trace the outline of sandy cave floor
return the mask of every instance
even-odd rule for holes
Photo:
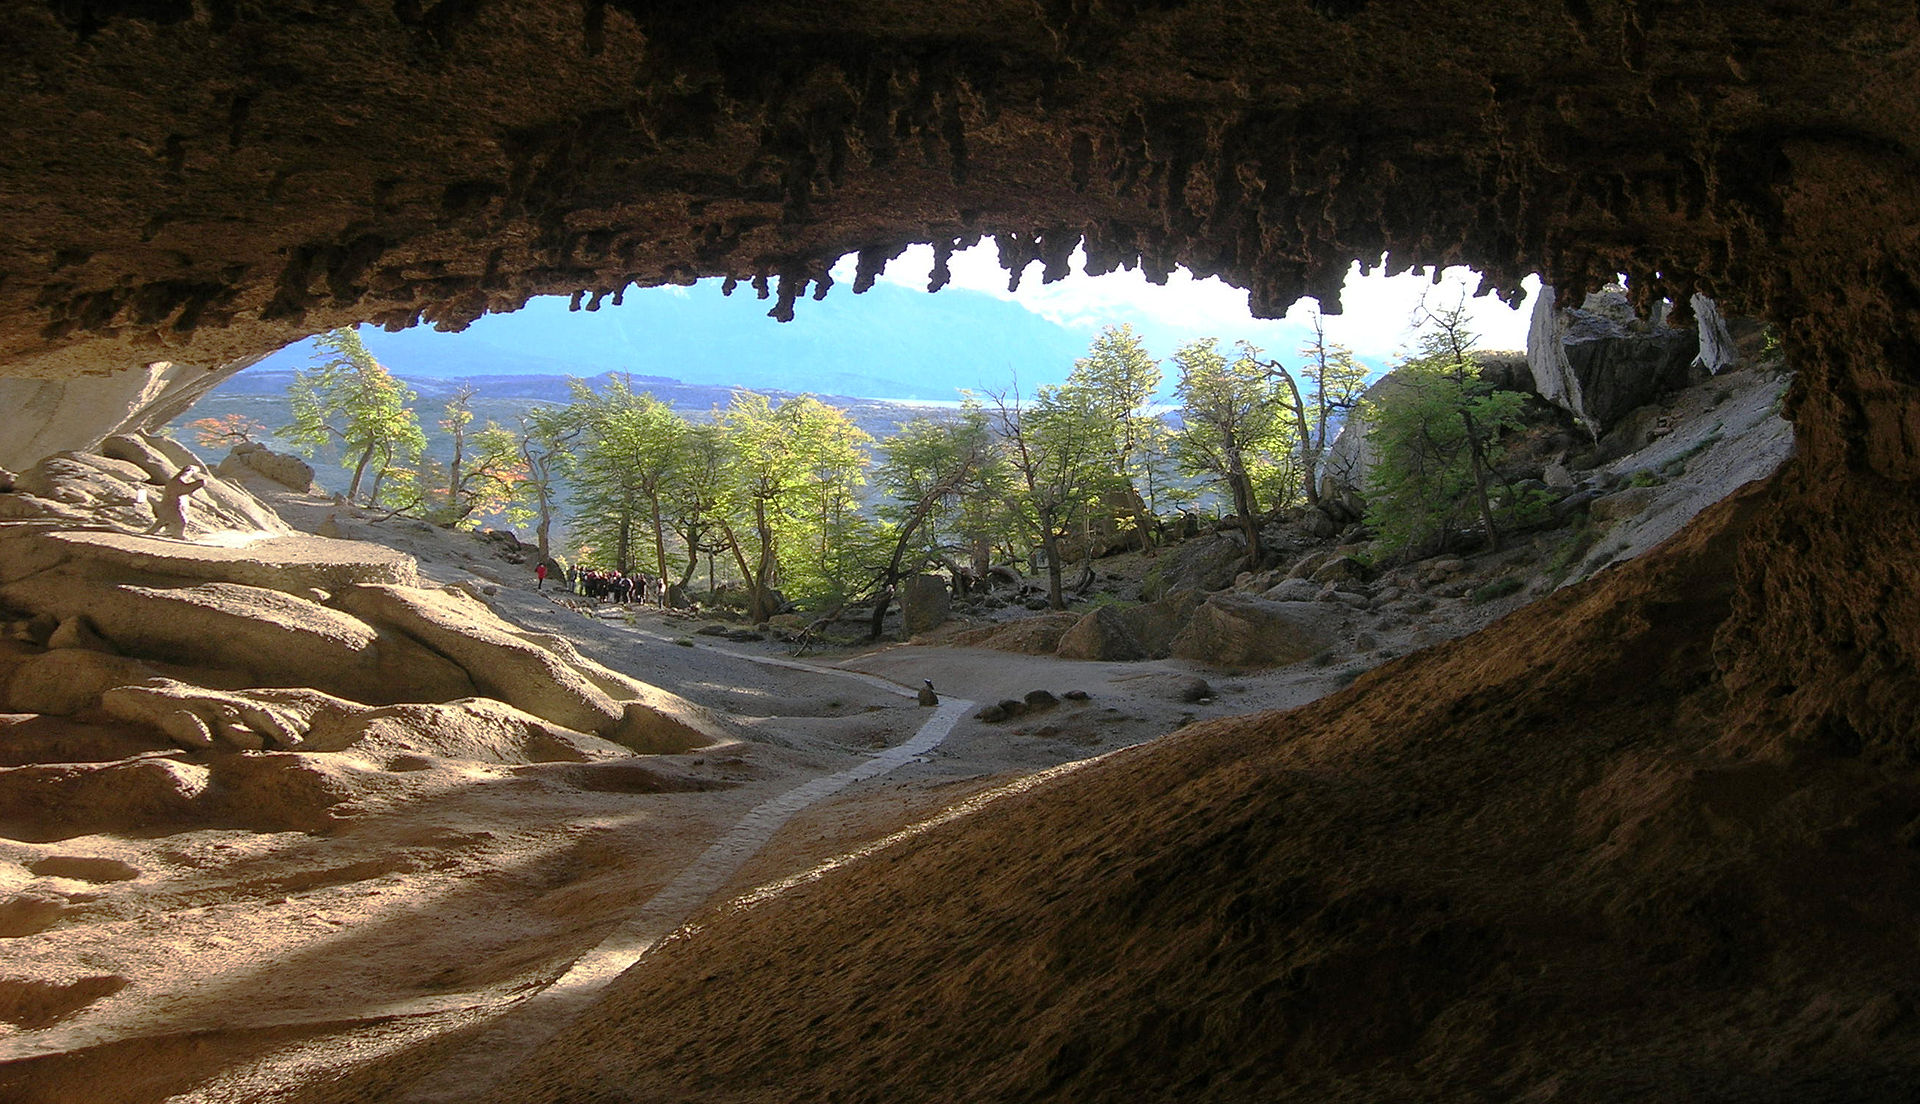
[[[320,496],[281,495],[271,503],[293,526],[311,533],[330,521],[344,537],[387,545],[417,558],[424,578],[492,589],[486,600],[509,621],[569,638],[589,657],[726,715],[741,739],[695,752],[599,764],[496,765],[442,760],[368,790],[324,833],[200,829],[82,836],[37,844],[0,839],[0,897],[58,902],[57,923],[0,914],[0,997],[0,1102],[427,1100],[476,1096],[505,1070],[473,1061],[529,1001],[641,913],[657,892],[711,861],[710,848],[762,804],[904,744],[928,721],[905,690],[931,678],[944,694],[983,704],[1040,689],[1089,697],[995,725],[962,716],[936,748],[803,807],[700,886],[700,901],[674,905],[673,924],[959,809],[1010,785],[1217,717],[1298,706],[1327,694],[1387,659],[1478,629],[1545,592],[1545,583],[1490,603],[1443,598],[1412,618],[1354,612],[1342,653],[1275,671],[1221,671],[1175,661],[1100,664],[945,645],[934,640],[795,655],[784,643],[736,643],[693,634],[694,621],[654,610],[603,607],[586,615],[472,538],[406,520],[363,517]],[[1596,546],[1591,570],[1653,544],[1733,486],[1771,470],[1792,446],[1769,406],[1779,383],[1756,376],[1725,395],[1680,397],[1703,406],[1654,452],[1706,452],[1648,511]],[[1544,548],[1515,549],[1476,565],[1484,573],[1541,560]],[[1194,677],[1207,678],[1212,697],[1189,702]],[[1122,577],[1143,567],[1122,558],[1102,565]],[[1659,462],[1652,453],[1617,466]]]
[[[569,765],[436,764],[432,783],[360,800],[338,827],[321,835],[211,829],[0,844],[0,857],[66,898],[54,927],[6,941],[0,995],[0,1101],[291,1100],[358,1067],[404,1053],[400,1066],[424,1078],[503,1010],[552,982],[757,805],[909,738],[930,711],[858,679],[792,668],[783,646],[680,644],[686,625],[647,611],[593,620],[522,587],[506,585],[493,597],[500,612],[535,629],[564,632],[594,657],[735,717],[749,738],[620,772]],[[1339,682],[1321,668],[1239,681],[1208,703],[1178,700],[1194,671],[1181,663],[1094,664],[977,650],[897,645],[826,661],[912,687],[924,678],[981,702],[1036,689],[1088,691],[1090,699],[999,726],[963,718],[935,751],[800,811],[711,895],[718,902],[783,878],[1032,773],[1167,734],[1189,720],[1312,699]]]

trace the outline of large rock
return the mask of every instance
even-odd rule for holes
[[[106,437],[166,425],[230,375],[261,357],[255,355],[217,366],[195,365],[167,360],[151,360],[139,367],[106,374],[64,379],[0,379],[0,408],[11,412],[0,423],[0,466],[19,471],[56,452],[93,448]]]
[[[951,613],[951,595],[945,580],[939,576],[928,574],[918,574],[904,581],[899,594],[905,632],[910,636],[930,631],[945,622]]]
[[[263,477],[282,487],[299,492],[306,492],[312,487],[314,471],[310,464],[296,456],[276,452],[256,442],[243,442],[234,446],[215,471],[221,477],[237,481],[253,476]]]
[[[182,446],[162,438],[115,436],[101,445],[101,452],[61,452],[44,458],[16,478],[14,494],[0,495],[0,519],[53,521],[92,529],[107,528],[138,535],[155,520],[151,503],[158,500],[160,484],[183,466],[202,463]],[[191,540],[217,535],[286,536],[294,530],[246,490],[210,474],[205,486],[186,500],[187,536]]]
[[[1229,586],[1245,566],[1246,550],[1244,539],[1237,531],[1225,531],[1207,537],[1186,541],[1164,551],[1159,555],[1142,586],[1141,597],[1150,601],[1183,591],[1211,592]]]
[[[124,654],[186,665],[241,669],[266,686],[308,686],[373,705],[409,700],[443,701],[473,695],[476,683],[460,667],[406,634],[374,626],[349,614],[301,597],[262,588],[226,583],[207,583],[178,587],[153,587],[105,583],[62,572],[50,572],[0,586],[0,604],[31,613],[47,613],[61,619],[85,615],[106,639]]]
[[[1053,611],[1030,617],[962,632],[952,638],[952,644],[1036,655],[1055,655],[1061,638],[1076,625],[1084,615],[1063,611]]]
[[[429,756],[475,762],[518,764],[545,762],[591,762],[630,757],[632,752],[608,740],[553,724],[504,703],[486,698],[475,698],[446,703],[408,703],[342,714],[328,713],[316,719],[306,734],[305,750],[353,750],[356,756],[384,766],[404,756]]]
[[[458,592],[368,585],[345,588],[334,596],[335,606],[364,620],[396,628],[462,667],[480,692],[560,725],[585,732],[602,733],[618,728],[625,719],[625,709],[584,674],[550,648],[521,639],[514,630],[480,602]]]
[[[1528,362],[1539,395],[1573,414],[1596,438],[1607,431],[1620,417],[1669,391],[1686,385],[1690,369],[1701,354],[1701,337],[1697,328],[1675,329],[1659,321],[1636,320],[1621,291],[1611,290],[1591,294],[1579,309],[1556,310],[1553,288],[1543,287],[1535,302],[1528,338]]]
[[[102,694],[116,687],[141,682],[160,674],[152,665],[137,659],[78,649],[56,649],[25,660],[16,665],[6,683],[0,705],[9,711],[67,716],[100,706]]]
[[[417,585],[419,581],[415,560],[403,553],[369,543],[304,536],[274,537],[237,547],[192,544],[103,531],[49,531],[31,526],[0,526],[0,583],[12,582],[58,568],[69,573],[113,582],[229,582],[299,594],[362,583]]]
[[[1100,607],[1086,613],[1060,638],[1054,653],[1063,658],[1084,660],[1129,661],[1149,658],[1149,652],[1135,636],[1119,609],[1112,607]]]
[[[1335,639],[1337,616],[1321,603],[1277,602],[1240,594],[1215,595],[1193,613],[1186,629],[1171,643],[1173,656],[1223,667],[1270,667],[1300,662],[1329,647]]]

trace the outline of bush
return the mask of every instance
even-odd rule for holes
[[[1472,591],[1469,596],[1470,603],[1477,605],[1481,604],[1516,593],[1524,587],[1525,581],[1521,576],[1513,575],[1492,581]]]

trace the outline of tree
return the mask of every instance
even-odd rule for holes
[[[1020,518],[1045,559],[1049,581],[1049,603],[1054,610],[1065,609],[1061,550],[1075,523],[1111,475],[1103,467],[1110,456],[1112,432],[1091,403],[1088,389],[1078,387],[1041,387],[1031,405],[1023,404],[1016,394],[990,392],[989,422],[1000,439],[1002,457],[1010,474]]]
[[[1368,475],[1368,520],[1387,552],[1444,544],[1463,513],[1476,513],[1490,545],[1498,549],[1500,536],[1487,488],[1491,467],[1487,454],[1500,434],[1519,425],[1525,396],[1497,389],[1481,379],[1464,303],[1446,311],[1427,311],[1418,353],[1395,372],[1395,385],[1363,408],[1375,461]]]
[[[664,538],[664,498],[688,425],[671,408],[648,393],[634,393],[629,379],[616,378],[598,395],[578,379],[571,383],[574,396],[569,415],[581,428],[579,458],[572,468],[575,485],[574,535],[590,552],[584,559],[625,573],[638,567],[637,544],[651,545],[653,573],[665,577],[667,566]]]
[[[773,407],[763,395],[740,391],[719,421],[728,456],[727,479],[717,506],[717,522],[749,591],[749,617],[760,622],[778,611],[774,588],[789,580],[797,594],[815,598],[845,589],[847,564],[843,553],[857,502],[855,495],[869,461],[863,446],[871,439],[841,412],[803,395]]]
[[[446,404],[440,426],[452,443],[452,455],[442,474],[445,486],[437,488],[443,502],[432,512],[437,523],[457,528],[473,528],[481,516],[502,514],[510,524],[532,516],[532,510],[520,500],[515,487],[526,479],[527,467],[520,453],[520,439],[491,419],[475,432],[469,429],[474,417],[470,401],[478,389],[463,385]]]
[[[891,502],[880,511],[894,525],[891,551],[877,581],[869,637],[879,640],[894,585],[940,551],[940,517],[980,490],[981,480],[992,458],[992,443],[983,411],[970,403],[959,421],[939,422],[922,418],[906,424],[880,446],[884,457],[875,475]],[[909,548],[917,553],[909,559]]]
[[[570,407],[543,404],[526,411],[521,418],[518,453],[526,477],[515,485],[513,493],[535,520],[536,543],[541,561],[551,558],[551,529],[561,484],[571,470],[572,448],[584,429]]]
[[[1219,353],[1210,337],[1180,346],[1173,359],[1181,372],[1177,392],[1181,400],[1184,427],[1174,444],[1184,470],[1227,487],[1245,539],[1249,569],[1256,568],[1265,553],[1259,535],[1257,478],[1263,469],[1273,473],[1292,461],[1293,446],[1281,405],[1270,385],[1268,364],[1259,360],[1259,349],[1245,343],[1231,362]]]
[[[664,494],[667,519],[686,546],[687,562],[678,583],[682,588],[690,584],[702,554],[708,558],[709,590],[713,587],[714,557],[729,548],[718,528],[718,512],[727,480],[730,454],[717,423],[690,426],[678,455],[675,473]]]
[[[1280,380],[1286,389],[1283,400],[1293,420],[1300,455],[1302,488],[1307,502],[1318,505],[1320,467],[1332,434],[1338,431],[1335,420],[1355,408],[1364,389],[1368,371],[1345,346],[1326,341],[1323,317],[1315,310],[1312,321],[1314,339],[1299,350],[1302,361],[1300,376],[1309,386],[1304,393],[1294,374],[1278,361],[1263,362],[1270,375]]]
[[[257,436],[267,432],[267,426],[248,416],[237,412],[222,416],[201,418],[187,424],[187,428],[194,431],[196,443],[206,449],[234,446],[253,442]]]
[[[1129,325],[1107,326],[1094,340],[1086,356],[1077,360],[1067,379],[1066,387],[1084,389],[1084,404],[1110,427],[1107,471],[1114,477],[1113,484],[1135,503],[1129,518],[1144,552],[1152,549],[1151,503],[1141,487],[1153,492],[1157,480],[1152,461],[1159,455],[1159,436],[1165,431],[1161,421],[1147,409],[1162,380],[1162,372]]]
[[[278,431],[308,457],[324,449],[337,449],[353,462],[353,474],[346,497],[358,500],[363,479],[376,457],[380,458],[368,502],[380,501],[383,488],[391,495],[394,484],[405,484],[411,476],[398,476],[389,483],[385,473],[412,463],[424,449],[426,440],[410,404],[416,396],[374,359],[352,327],[331,330],[315,340],[324,361],[297,373],[288,393],[294,422]]]

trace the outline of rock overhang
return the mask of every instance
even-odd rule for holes
[[[322,17],[295,6],[11,3],[10,157],[0,176],[12,207],[0,256],[0,361],[11,375],[56,377],[121,370],[163,358],[219,366],[344,321],[457,326],[540,293],[577,294],[588,307],[628,286],[737,276],[789,311],[843,253],[861,253],[864,273],[911,241],[943,250],[993,234],[1009,265],[1040,259],[1054,276],[1079,244],[1096,272],[1123,264],[1162,274],[1177,264],[1251,288],[1257,311],[1282,312],[1302,292],[1333,300],[1350,262],[1476,263],[1504,293],[1537,268],[1571,292],[1627,271],[1643,297],[1708,291],[1747,308],[1768,308],[1767,268],[1795,140],[1907,149],[1916,136],[1903,42],[1915,13],[1890,3],[1786,14],[1752,3],[1675,11],[1634,4],[1426,4],[1416,20],[1394,5],[1297,3],[857,5],[351,4]]]

